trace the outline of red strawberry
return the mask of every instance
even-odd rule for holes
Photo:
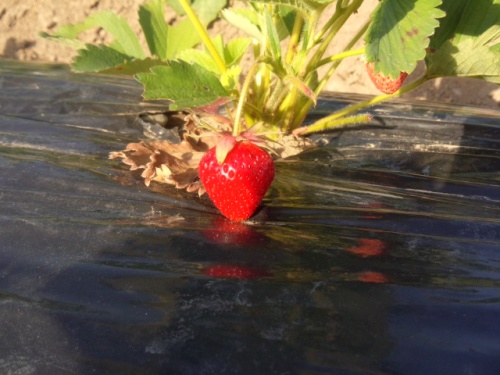
[[[199,176],[210,198],[223,215],[234,221],[241,221],[250,218],[260,204],[274,177],[275,170],[273,161],[270,155],[265,151],[249,141],[236,141],[232,136],[225,136],[221,143],[207,152],[200,161],[199,168]]]
[[[203,270],[203,273],[208,276],[219,278],[246,279],[251,279],[269,276],[272,274],[264,270],[259,269],[250,267],[235,265],[219,264],[221,265],[217,265],[211,266]]]
[[[369,61],[366,65],[367,72],[370,78],[376,87],[382,92],[387,94],[391,94],[397,91],[402,85],[408,74],[404,72],[400,72],[400,76],[394,79],[389,76],[385,76],[380,72],[376,73],[374,69],[374,63]]]

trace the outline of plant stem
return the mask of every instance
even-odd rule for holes
[[[324,33],[328,34],[323,39],[320,44],[317,50],[307,66],[306,70],[309,72],[313,70],[320,60],[331,42],[341,28],[349,18],[362,4],[363,0],[354,0],[347,8],[338,7],[332,19],[328,23],[329,29],[321,32],[319,36],[323,37]]]
[[[397,91],[392,94],[384,94],[380,95],[368,100],[349,106],[348,107],[335,112],[330,115],[319,120],[309,126],[324,130],[328,128],[327,124],[351,114],[357,111],[374,105],[384,101],[392,98],[397,97],[418,87],[430,79],[426,76],[422,76],[411,84],[404,86]]]
[[[265,104],[265,113],[274,116],[275,112],[285,97],[286,95],[286,86],[282,80],[278,79],[273,89],[269,98]]]
[[[289,132],[291,124],[293,120],[294,115],[296,112],[295,106],[297,102],[298,91],[296,87],[292,87],[289,95],[288,95],[283,103],[285,105],[281,106],[284,107],[280,112],[284,113],[282,121],[282,129],[284,128],[285,132]]]
[[[372,116],[367,114],[356,115],[332,120],[330,121],[319,121],[309,126],[305,126],[294,130],[293,135],[301,135],[301,136],[319,132],[323,132],[329,130],[349,127],[353,125],[363,124],[369,122],[372,118]]]
[[[365,52],[365,48],[359,48],[361,49],[354,50],[350,50],[344,51],[335,55],[331,56],[319,61],[313,69],[317,69],[322,66],[327,64],[330,63],[341,60],[345,58],[359,55],[363,55]]]
[[[293,28],[292,32],[288,46],[288,49],[286,54],[285,59],[286,64],[291,64],[292,61],[298,45],[298,43],[303,25],[303,19],[301,15],[297,12],[295,19]]]
[[[233,127],[233,131],[232,135],[236,137],[240,132],[240,120],[242,115],[244,103],[248,94],[249,89],[255,75],[260,65],[260,61],[256,61],[252,66],[249,71],[245,79],[240,95],[238,103]]]
[[[201,23],[187,0],[178,0],[184,11],[193,24],[194,27],[200,36],[204,44],[208,50],[217,65],[219,69],[222,73],[226,72],[227,68],[225,63],[219,54],[208,34],[205,28]]]
[[[341,62],[342,60],[336,59],[332,65],[326,73],[322,78],[315,89],[315,95],[319,96],[324,87]],[[369,26],[370,22],[369,19],[350,41],[345,48],[343,53],[346,53],[346,58],[349,51],[357,42],[364,34]],[[309,111],[313,103],[308,101],[301,107],[299,112],[295,118],[294,124],[292,125],[292,129],[300,125]]]

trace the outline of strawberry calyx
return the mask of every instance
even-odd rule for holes
[[[235,147],[238,142],[249,142],[255,144],[264,149],[268,150],[272,150],[272,148],[268,146],[265,140],[260,136],[249,130],[247,130],[235,136],[228,132],[219,133],[220,139],[215,147],[216,153],[216,159],[219,165],[222,165],[230,151]]]
[[[215,147],[215,152],[216,159],[219,165],[223,164],[228,154],[235,146],[237,142],[237,138],[232,135],[233,134],[227,133],[223,133],[219,141]]]

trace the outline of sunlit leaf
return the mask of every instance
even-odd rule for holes
[[[271,53],[274,59],[277,61],[281,60],[281,51],[280,40],[278,35],[278,31],[277,31],[271,15],[267,8],[265,8],[265,28],[268,41]]]
[[[154,66],[149,73],[140,73],[135,76],[144,86],[145,90],[143,95],[145,99],[166,99],[175,102],[169,107],[173,110],[202,106],[213,102],[220,98],[229,96],[228,92],[222,85],[217,77],[208,70],[196,64],[190,64],[184,61],[170,61],[168,66]]]
[[[193,1],[189,1],[193,10],[199,19],[203,26],[207,26],[208,25],[217,18],[220,12],[227,4],[227,0],[197,0]],[[184,14],[184,10],[177,0],[166,0],[169,6],[170,6],[175,10],[177,14],[182,15]]]
[[[221,16],[229,23],[234,26],[238,28],[250,36],[258,40],[262,40],[262,32],[258,26],[259,18],[257,14],[253,10],[244,8],[242,9],[225,9],[221,12]]]
[[[222,85],[226,90],[231,91],[237,89],[239,82],[239,78],[242,71],[242,67],[239,65],[234,65],[229,68],[221,75],[220,80],[220,81]]]
[[[101,27],[112,35],[114,39],[114,49],[123,54],[133,58],[145,59],[145,54],[141,47],[138,39],[131,28],[123,17],[117,15],[110,11],[101,11],[90,16],[82,22],[75,24],[70,24],[60,27],[53,35],[43,34],[57,40],[61,40],[65,39],[67,43],[73,42],[74,46],[81,45],[78,41],[78,36],[83,32],[97,27]]]
[[[432,48],[426,59],[429,77],[450,76],[475,77],[484,79],[492,82],[499,83],[500,79],[500,0],[460,0],[455,3],[450,0],[445,0],[443,8],[447,10],[458,7],[460,11],[450,12],[453,18],[446,23],[446,29],[441,28],[438,33],[433,39],[431,44]]]
[[[401,72],[411,73],[415,69],[417,62],[425,57],[425,51],[429,44],[429,38],[439,24],[438,19],[445,16],[444,12],[437,7],[441,4],[441,0],[382,0],[372,15],[372,22],[365,37],[367,61],[375,63],[375,71],[397,78]]]
[[[203,50],[195,49],[188,49],[182,51],[178,53],[177,58],[192,64],[195,63],[203,67],[213,73],[218,74],[222,73],[219,68],[210,54]]]
[[[291,7],[285,6],[280,6],[279,8],[279,12],[282,24],[283,24],[286,29],[288,36],[292,33],[295,21],[297,14]]]
[[[73,64],[72,66],[73,70],[81,72],[99,72],[113,67],[131,62],[133,58],[107,46],[103,45],[92,45],[88,44],[85,49],[78,50],[78,55],[73,60]]]
[[[166,58],[171,59],[175,58],[180,51],[190,48],[201,42],[201,40],[199,35],[193,27],[191,21],[188,19],[184,19],[174,26],[169,27],[168,32],[165,36],[167,40],[167,51]]]
[[[139,21],[143,31],[151,54],[157,56],[162,59],[167,59],[167,41],[166,34],[167,36],[169,25],[165,22],[164,13],[165,9],[163,0],[153,0],[144,4],[139,7]]]
[[[258,0],[254,2],[277,5],[289,6],[301,11],[306,12],[311,12],[320,10],[330,3],[337,1],[338,0]]]
[[[239,63],[244,54],[248,48],[251,42],[250,38],[236,38],[229,41],[225,47],[223,54],[226,65],[229,66]]]
[[[149,72],[152,67],[159,65],[166,65],[166,62],[162,61],[158,59],[148,58],[143,59],[137,59],[120,64],[105,70],[100,71],[100,73],[109,74],[134,75],[138,73],[145,72]]]

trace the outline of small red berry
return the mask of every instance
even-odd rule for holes
[[[209,150],[202,158],[199,165],[199,176],[211,200],[224,216],[234,221],[241,221],[250,218],[260,204],[274,178],[275,169],[273,160],[268,153],[251,142],[245,141],[239,141],[235,143],[219,163],[216,153],[217,146]]]
[[[394,79],[389,76],[385,76],[380,72],[375,72],[373,62],[366,63],[366,68],[369,76],[371,80],[377,88],[382,92],[387,94],[391,94],[397,91],[402,85],[408,74],[404,72],[400,72],[400,75]]]

